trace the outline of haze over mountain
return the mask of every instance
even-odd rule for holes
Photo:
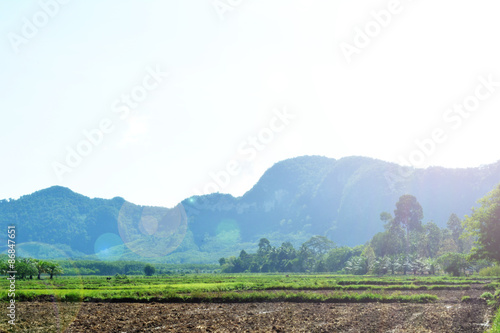
[[[337,160],[318,156],[302,156],[277,163],[264,174],[255,186],[241,197],[219,193],[189,198],[173,208],[138,206],[117,197],[110,199],[91,199],[63,187],[56,186],[23,196],[17,200],[0,200],[0,224],[6,231],[6,225],[14,223],[17,227],[17,243],[29,243],[19,247],[24,254],[36,257],[97,257],[103,259],[131,259],[168,262],[215,262],[222,256],[236,255],[243,248],[254,249],[259,239],[266,236],[275,246],[289,240],[296,246],[314,235],[324,235],[341,245],[352,246],[365,243],[376,233],[383,229],[379,216],[382,211],[392,212],[399,197],[404,194],[413,194],[424,209],[424,222],[432,221],[444,228],[451,213],[461,216],[469,214],[476,201],[500,183],[500,162],[478,168],[458,169],[433,168],[405,170],[395,164],[364,157],[348,157]]]

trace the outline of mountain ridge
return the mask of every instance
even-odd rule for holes
[[[110,199],[90,198],[61,186],[54,186],[23,196],[16,200],[0,200],[0,225],[18,224],[19,241],[48,244],[73,257],[96,256],[96,244],[105,240],[113,244],[115,251],[108,259],[137,259],[152,253],[157,256],[146,259],[171,262],[215,262],[219,257],[237,254],[242,248],[253,249],[261,237],[266,237],[275,243],[290,241],[297,246],[313,235],[325,235],[340,245],[352,246],[364,243],[383,228],[378,215],[384,211],[392,212],[399,195],[410,194],[416,196],[424,210],[425,222],[432,220],[443,228],[451,212],[461,216],[468,214],[477,201],[500,182],[500,162],[476,168],[462,168],[450,169],[439,167],[416,169],[405,175],[397,164],[366,157],[355,156],[335,159],[315,155],[298,157],[278,162],[266,171],[255,185],[240,197],[219,193],[187,198],[174,208],[135,205],[120,197]],[[139,248],[162,243],[167,244],[144,252]],[[123,245],[108,241],[113,239],[127,239]],[[37,249],[30,250],[37,256],[43,251]]]

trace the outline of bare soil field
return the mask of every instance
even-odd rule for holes
[[[450,304],[444,300],[433,304],[373,303],[245,303],[236,304],[154,303],[73,303],[31,302],[19,303],[17,307],[18,320],[16,326],[16,332],[184,332],[392,332],[464,332],[471,333],[484,331],[491,312],[484,301],[475,298],[470,302],[456,302],[454,297],[450,297]],[[3,332],[9,332],[7,326],[2,323]]]

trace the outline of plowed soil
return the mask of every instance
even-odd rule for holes
[[[130,303],[73,303],[27,302],[17,304],[17,317],[16,332],[151,332],[386,332],[465,332],[469,333],[484,332],[491,311],[483,300],[475,299],[468,303],[458,302],[452,296],[450,304],[445,301],[430,304],[370,303],[354,304],[334,303],[256,303],[234,304],[205,304]],[[9,326],[2,322],[1,327],[8,333]]]

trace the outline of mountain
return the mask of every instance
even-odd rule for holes
[[[16,240],[24,254],[39,257],[70,257],[112,259],[130,259],[163,262],[215,262],[222,256],[236,255],[242,248],[254,250],[259,239],[264,236],[277,245],[290,240],[296,247],[313,235],[324,235],[341,245],[352,246],[365,243],[376,233],[383,229],[379,216],[382,211],[392,212],[399,197],[404,194],[413,194],[424,209],[424,222],[433,221],[444,228],[450,214],[455,212],[459,217],[469,213],[476,201],[500,183],[500,162],[478,168],[450,169],[435,167],[424,169],[406,169],[391,163],[364,157],[348,157],[337,160],[318,156],[304,156],[279,162],[265,172],[256,185],[241,197],[219,193],[189,198],[172,209],[134,205],[119,197],[111,199],[92,199],[57,186],[42,190],[15,200],[0,200],[0,226],[6,230],[6,224],[16,224]]]

